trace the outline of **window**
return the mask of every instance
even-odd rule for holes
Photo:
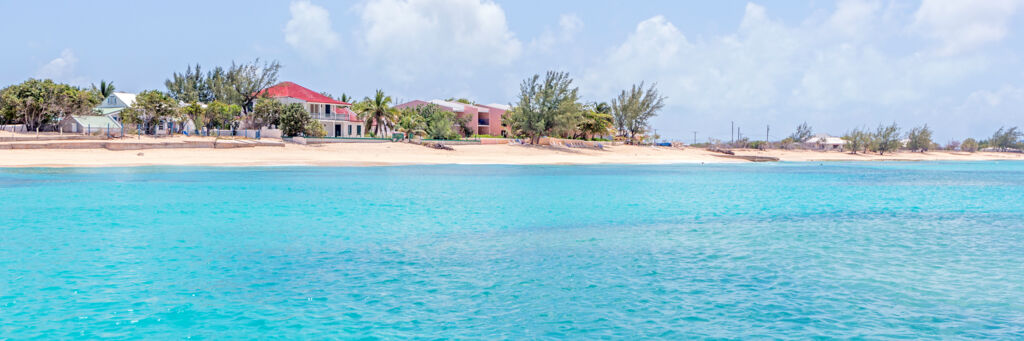
[[[325,106],[325,114],[330,115],[331,113],[331,105],[327,104]]]
[[[112,104],[110,105],[116,104],[117,101],[116,97],[112,96],[110,96],[107,100],[107,104]]]
[[[352,134],[352,125],[349,125],[348,127],[348,131],[347,136],[351,136]]]
[[[309,108],[310,113],[317,114],[320,112],[319,109],[319,105],[317,104],[310,104],[310,110]]]
[[[358,126],[357,127],[357,136],[361,137],[362,135],[362,126],[360,125]]]

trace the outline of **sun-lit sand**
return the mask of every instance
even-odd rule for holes
[[[76,149],[0,149],[0,167],[96,167],[164,165],[205,166],[258,166],[281,165],[346,166],[403,165],[414,164],[657,164],[680,163],[740,163],[749,161],[722,157],[718,154],[697,148],[644,147],[623,145],[609,146],[602,150],[513,145],[456,145],[453,151],[439,150],[408,143],[341,143],[317,145],[289,144],[279,147],[263,147],[220,149],[197,148],[179,149],[150,149],[117,151],[100,148]],[[916,153],[902,152],[883,156],[834,152],[772,150],[768,151],[736,150],[736,155],[777,157],[782,161],[819,161],[892,160],[920,161],[933,160],[1024,160],[1024,155],[1017,153],[984,153],[936,152]],[[122,142],[147,143],[212,140],[208,138],[176,137],[172,138],[158,138],[126,139]]]

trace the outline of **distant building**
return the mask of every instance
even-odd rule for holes
[[[412,108],[424,105],[433,104],[438,106],[442,109],[456,114],[457,117],[467,119],[467,125],[473,133],[477,135],[508,136],[508,132],[506,127],[502,125],[502,118],[510,109],[508,105],[496,104],[483,105],[477,104],[469,104],[458,102],[435,99],[429,101],[415,100],[397,105],[396,108]]]
[[[323,125],[328,137],[363,137],[366,130],[363,123],[351,109],[351,104],[336,100],[294,83],[286,81],[273,86],[261,92],[260,95],[277,100],[284,104],[299,103],[310,114],[313,119],[317,119]]]
[[[802,143],[808,148],[829,151],[842,151],[846,145],[847,141],[841,138],[828,135],[829,134],[818,134]]]

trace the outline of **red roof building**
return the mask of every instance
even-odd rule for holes
[[[271,98],[279,101],[284,104],[298,103],[303,106],[313,119],[319,120],[327,132],[327,137],[363,137],[365,130],[362,120],[359,119],[357,114],[351,110],[351,104],[333,99],[320,93],[301,86],[296,83],[285,81],[259,92],[259,97]]]

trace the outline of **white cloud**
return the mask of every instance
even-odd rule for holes
[[[914,15],[914,21],[912,29],[924,35],[940,41],[942,46],[937,50],[940,54],[951,55],[963,52],[990,43],[1002,40],[1006,35],[1008,22],[1020,6],[1022,0],[996,0],[974,1],[952,0],[924,0]]]
[[[338,35],[333,31],[328,11],[324,8],[313,4],[306,0],[300,0],[291,2],[289,8],[291,16],[284,29],[285,41],[303,55],[316,60],[322,60],[328,52],[338,47],[339,43]]]
[[[837,5],[837,9],[828,20],[827,26],[847,36],[858,36],[864,34],[864,31],[870,28],[870,24],[876,18],[876,14],[881,8],[881,3],[878,1],[856,0],[842,0]]]
[[[654,82],[667,98],[665,112],[656,120],[668,127],[697,124],[721,126],[725,121],[724,135],[728,136],[728,121],[784,124],[809,120],[814,125],[837,133],[856,125],[872,125],[898,117],[910,120],[927,119],[909,114],[936,96],[956,87],[963,80],[986,71],[991,61],[982,54],[942,55],[914,49],[905,36],[895,38],[890,32],[903,28],[912,20],[913,10],[884,9],[877,1],[851,1],[839,2],[835,11],[823,16],[813,16],[796,25],[789,25],[772,17],[764,7],[749,2],[735,32],[707,37],[689,37],[664,16],[656,16],[640,22],[625,40],[611,48],[604,60],[589,67],[581,85],[598,99],[611,98],[619,91],[641,81]],[[685,118],[699,118],[700,124]]]
[[[474,67],[507,65],[520,57],[522,44],[509,29],[503,9],[492,1],[484,0],[372,0],[361,7],[362,26],[360,36],[364,50],[371,58],[383,65],[394,78],[409,81],[420,75],[444,72],[453,72],[463,75],[471,73]]]
[[[564,14],[560,16],[558,24],[559,30],[556,32],[549,29],[545,29],[542,34],[530,43],[531,49],[549,53],[554,47],[571,41],[583,28],[583,22],[576,14]]]
[[[61,81],[66,81],[71,78],[78,60],[71,49],[64,49],[59,57],[52,60],[40,68],[36,73],[36,77],[44,79],[51,79]]]

